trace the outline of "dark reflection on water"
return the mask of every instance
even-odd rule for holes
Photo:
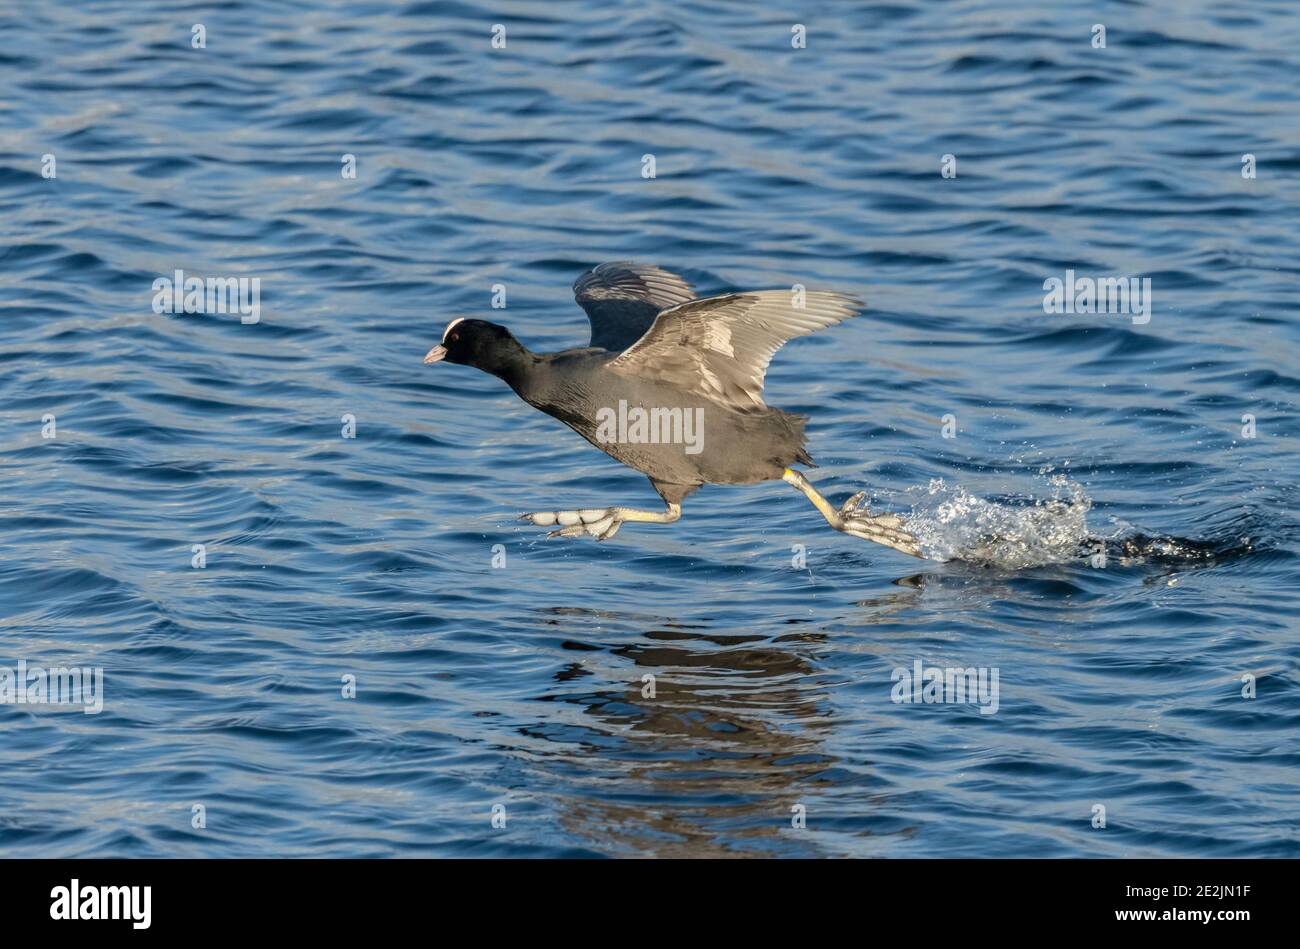
[[[545,700],[573,704],[584,712],[579,735],[566,730],[536,733],[573,749],[547,754],[548,762],[572,770],[576,783],[586,789],[563,803],[568,831],[625,853],[670,856],[818,854],[816,841],[792,828],[793,810],[836,763],[824,753],[820,739],[830,715],[826,685],[808,682],[817,675],[815,652],[826,638],[810,632],[787,633],[772,640],[756,635],[713,633],[701,624],[688,626],[661,619],[634,643],[611,647],[608,654],[632,672],[625,686],[570,692],[569,687],[612,683],[587,681],[614,674],[592,660],[572,664],[555,675],[566,691],[544,696]],[[623,618],[605,613],[605,618],[622,623]]]

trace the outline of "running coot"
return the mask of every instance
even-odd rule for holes
[[[607,262],[577,279],[573,292],[592,324],[590,345],[548,354],[531,353],[504,326],[465,317],[453,321],[423,361],[468,364],[501,378],[527,403],[563,422],[607,454],[646,475],[667,506],[662,512],[620,506],[527,514],[521,517],[539,526],[559,525],[549,536],[592,536],[605,541],[627,522],[672,523],[680,518],[682,500],[704,484],[744,484],[781,479],[801,490],[835,529],[920,557],[918,545],[896,514],[873,515],[861,506],[863,491],[835,509],[792,464],[814,465],[805,448],[804,418],[766,405],[762,397],[765,372],[774,353],[788,340],[815,332],[854,316],[862,304],[852,297],[833,292],[776,290],[732,293],[698,300],[682,277],[655,266],[629,262]]]

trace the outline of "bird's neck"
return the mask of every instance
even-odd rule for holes
[[[516,392],[522,394],[521,387],[525,386],[529,377],[538,361],[538,357],[517,341],[512,339],[509,346],[495,353],[491,364],[480,367],[503,380]]]

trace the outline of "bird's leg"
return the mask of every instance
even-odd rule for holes
[[[801,472],[786,468],[781,479],[797,488],[808,498],[834,529],[864,539],[876,542],[913,556],[922,557],[919,546],[915,537],[903,528],[903,519],[897,515],[889,514],[872,515],[866,509],[858,510],[866,492],[856,493],[837,509],[822,495],[818,492]]]
[[[658,512],[618,506],[610,508],[530,513],[523,514],[520,518],[539,526],[561,525],[558,529],[549,533],[548,537],[563,536],[569,537],[589,535],[603,541],[613,537],[624,522],[672,523],[678,520],[681,514],[681,504],[669,503],[665,511]]]

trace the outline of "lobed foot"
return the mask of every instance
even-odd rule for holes
[[[610,539],[617,533],[623,522],[616,509],[612,508],[548,512],[526,513],[520,516],[520,520],[526,520],[538,526],[560,525],[558,529],[548,533],[548,537],[570,537],[591,536],[600,541]]]
[[[900,516],[892,514],[873,515],[865,508],[861,507],[866,491],[853,495],[842,504],[838,512],[837,523],[832,522],[832,526],[842,532],[891,547],[912,556],[922,557],[919,543],[914,536],[903,528],[904,521]]]

